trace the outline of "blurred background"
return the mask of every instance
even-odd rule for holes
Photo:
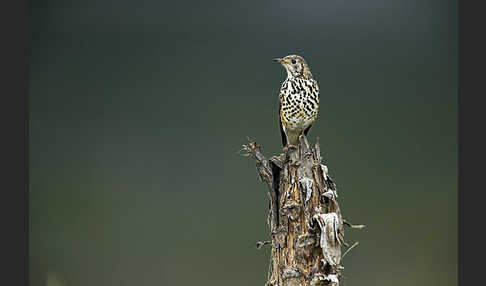
[[[282,152],[278,124],[278,90],[287,73],[271,59],[291,54],[304,55],[321,89],[320,116],[308,135],[311,142],[320,136],[323,159],[338,187],[339,201],[345,220],[368,226],[362,231],[346,229],[345,240],[361,244],[344,257],[343,285],[457,285],[457,1],[439,0],[216,1],[30,0],[30,258],[30,285],[68,286],[95,285],[264,285],[270,256],[269,247],[257,251],[254,242],[268,239],[266,186],[258,181],[253,161],[236,154],[248,136],[259,142],[268,156]]]

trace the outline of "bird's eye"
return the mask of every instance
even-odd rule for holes
[[[294,59],[292,59],[291,63],[294,64],[296,64],[296,60]]]

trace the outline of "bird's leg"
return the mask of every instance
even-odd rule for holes
[[[311,153],[310,149],[307,149],[307,151],[303,154],[305,158],[308,158],[312,156],[312,151]],[[306,138],[304,132],[302,132],[299,136],[299,141],[302,140],[304,140],[305,143]],[[303,148],[305,149],[307,148]]]

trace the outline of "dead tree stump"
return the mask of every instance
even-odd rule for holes
[[[302,286],[339,285],[342,267],[340,263],[342,258],[341,247],[346,245],[350,251],[357,243],[350,247],[344,240],[344,225],[354,228],[363,228],[363,225],[354,226],[343,220],[337,200],[336,186],[328,173],[328,169],[321,161],[319,141],[317,140],[314,147],[310,147],[306,137],[301,134],[298,146],[290,148],[283,154],[268,159],[263,156],[260,146],[253,141],[243,147],[246,156],[250,156],[255,159],[257,171],[260,178],[268,186],[269,206],[268,223],[271,235],[271,241],[257,242],[257,249],[270,242],[272,246],[268,277],[265,286]]]

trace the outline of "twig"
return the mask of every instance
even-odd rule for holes
[[[364,225],[353,225],[345,220],[343,218],[343,224],[354,229],[362,229],[366,226]]]
[[[349,247],[341,257],[342,260],[346,254],[352,249],[358,245],[360,243],[357,241],[350,247]]]
[[[268,244],[271,244],[271,241],[262,241],[264,242],[258,241],[256,244],[256,248],[259,249],[260,249],[264,246]]]

